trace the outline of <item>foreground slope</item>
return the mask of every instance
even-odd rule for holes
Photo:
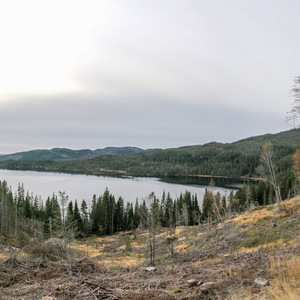
[[[281,211],[279,213],[274,206],[260,207],[256,210],[238,216],[232,217],[221,223],[205,224],[193,227],[180,227],[175,230],[161,229],[156,238],[156,271],[147,271],[148,261],[148,232],[143,230],[122,233],[113,236],[76,241],[69,245],[69,251],[73,258],[54,262],[38,246],[28,254],[2,247],[2,260],[0,266],[0,297],[4,299],[40,299],[44,296],[49,296],[53,299],[279,299],[300,299],[300,197],[282,203]]]

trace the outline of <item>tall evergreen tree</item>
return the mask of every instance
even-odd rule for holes
[[[202,216],[203,220],[211,220],[213,216],[213,195],[211,191],[206,188],[203,200],[202,209]]]
[[[88,207],[86,201],[83,199],[81,203],[81,210],[82,226],[82,230],[84,234],[88,234],[89,232],[89,222],[88,211]]]
[[[31,219],[32,215],[31,206],[31,199],[28,192],[27,192],[24,203],[24,208],[23,213],[25,218],[27,219]]]
[[[120,231],[125,230],[124,217],[124,201],[122,197],[119,197],[119,198],[116,204],[115,213],[115,220],[114,224],[115,226],[115,231]]]
[[[77,200],[75,200],[74,209],[74,218],[77,234],[81,233],[83,230],[83,224],[82,220],[78,206]]]

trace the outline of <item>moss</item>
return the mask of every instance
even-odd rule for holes
[[[177,294],[185,292],[184,291],[184,290],[180,288],[176,288],[178,289],[174,289],[172,292],[173,294]]]

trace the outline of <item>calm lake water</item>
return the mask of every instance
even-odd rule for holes
[[[103,194],[107,187],[117,200],[121,195],[126,202],[135,202],[137,198],[141,201],[145,199],[152,191],[160,200],[164,190],[167,194],[169,191],[171,196],[174,200],[187,190],[193,194],[197,194],[199,203],[201,204],[204,196],[206,185],[177,183],[181,181],[173,179],[168,182],[163,181],[158,178],[124,177],[92,176],[42,172],[22,171],[0,170],[0,181],[6,180],[13,192],[17,190],[19,183],[23,183],[25,190],[39,196],[44,200],[55,192],[57,196],[59,191],[65,191],[70,200],[76,200],[80,203],[84,198],[89,205],[94,194],[98,196]],[[219,191],[223,195],[229,195],[231,190],[237,190],[233,185],[226,187],[216,187],[215,192]]]

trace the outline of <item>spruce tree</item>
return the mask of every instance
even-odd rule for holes
[[[81,203],[81,210],[82,226],[82,230],[84,234],[88,234],[89,232],[89,222],[88,213],[87,209],[88,209],[86,201],[83,199]]]
[[[82,220],[78,206],[77,200],[75,200],[74,209],[74,218],[76,229],[77,234],[82,233],[83,229],[83,224]]]

